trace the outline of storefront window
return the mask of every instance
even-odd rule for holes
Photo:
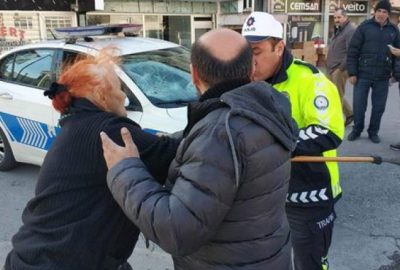
[[[220,10],[221,14],[233,14],[238,13],[238,4],[235,2],[228,1],[226,2],[220,2]]]
[[[164,32],[164,40],[168,40],[186,47],[190,49],[191,43],[191,21],[190,16],[163,16],[163,23],[165,27]]]
[[[162,39],[164,39],[164,29],[163,25],[162,16],[156,15],[145,15],[145,29],[146,37]]]
[[[32,20],[33,22],[32,16],[23,16],[15,15],[14,18],[14,25],[16,28],[23,29],[32,29],[32,24],[33,26]]]
[[[315,41],[319,40],[323,38],[323,32],[321,24],[321,15],[313,16],[297,15],[293,15],[288,17],[288,21],[289,21],[288,25],[287,42],[290,44],[297,42]]]
[[[53,36],[50,30],[55,28],[70,27],[72,26],[72,18],[68,16],[69,17],[57,16],[46,16],[45,19],[47,39],[53,39]]]
[[[93,25],[106,24],[110,24],[110,15],[97,15],[88,14],[87,19],[88,26],[89,25]]]

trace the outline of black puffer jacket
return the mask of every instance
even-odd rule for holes
[[[163,187],[152,179],[141,160],[137,158],[123,160],[108,172],[108,183],[112,194],[125,213],[141,230],[145,236],[173,255],[175,269],[184,270],[194,270],[207,269],[286,270],[290,269],[290,252],[289,229],[284,209],[290,174],[290,155],[295,146],[295,130],[290,114],[288,100],[264,82],[255,82],[224,93],[220,98],[210,98],[191,106],[188,127],[185,131],[185,136],[178,149],[177,154],[170,168],[167,187]],[[217,89],[210,89],[205,93],[218,92]]]
[[[383,27],[372,18],[363,22],[356,30],[351,40],[347,55],[347,68],[349,76],[357,76],[361,78],[377,80],[387,79],[393,76],[400,80],[400,58],[396,59],[396,57],[392,56],[387,45],[390,44],[395,47],[400,48],[400,35],[397,26],[388,21]]]

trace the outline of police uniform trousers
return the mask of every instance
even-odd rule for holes
[[[328,251],[331,243],[334,221],[336,219],[336,215],[333,205],[328,207],[300,207],[286,206],[286,211],[290,226],[291,232],[291,237],[293,249],[293,254],[294,270],[329,270],[328,255]]]

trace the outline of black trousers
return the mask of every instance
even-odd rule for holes
[[[325,270],[329,269],[328,258],[328,251],[331,243],[334,221],[336,217],[333,204],[332,206],[319,208],[316,207],[306,208],[287,206],[286,211],[290,226],[291,232],[291,237],[294,255],[294,270]]]
[[[358,133],[362,132],[364,128],[365,114],[367,107],[370,88],[372,89],[371,98],[372,107],[368,130],[367,130],[369,135],[377,135],[379,131],[382,116],[385,110],[387,100],[389,85],[389,79],[376,81],[369,79],[362,78],[358,78],[353,91],[353,103],[354,121],[354,125],[353,130]]]

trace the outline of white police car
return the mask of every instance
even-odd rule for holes
[[[155,39],[135,37],[110,37],[86,38],[82,41],[76,40],[76,36],[87,36],[95,34],[103,34],[108,31],[114,32],[119,27],[115,25],[108,28],[99,26],[95,27],[60,29],[60,33],[67,33],[68,37],[75,36],[70,41],[57,40],[26,45],[16,48],[0,56],[0,170],[7,170],[14,167],[20,162],[40,165],[60,128],[58,124],[59,115],[53,108],[50,100],[42,94],[59,75],[60,69],[64,63],[80,55],[93,55],[101,48],[111,45],[115,46],[120,50],[121,62],[120,67],[115,68],[121,80],[123,90],[128,96],[130,103],[127,107],[129,117],[140,124],[146,131],[154,133],[161,132],[170,133],[183,129],[186,124],[186,103],[197,99],[196,91],[192,84],[189,69],[190,58],[188,50],[174,43]]]

